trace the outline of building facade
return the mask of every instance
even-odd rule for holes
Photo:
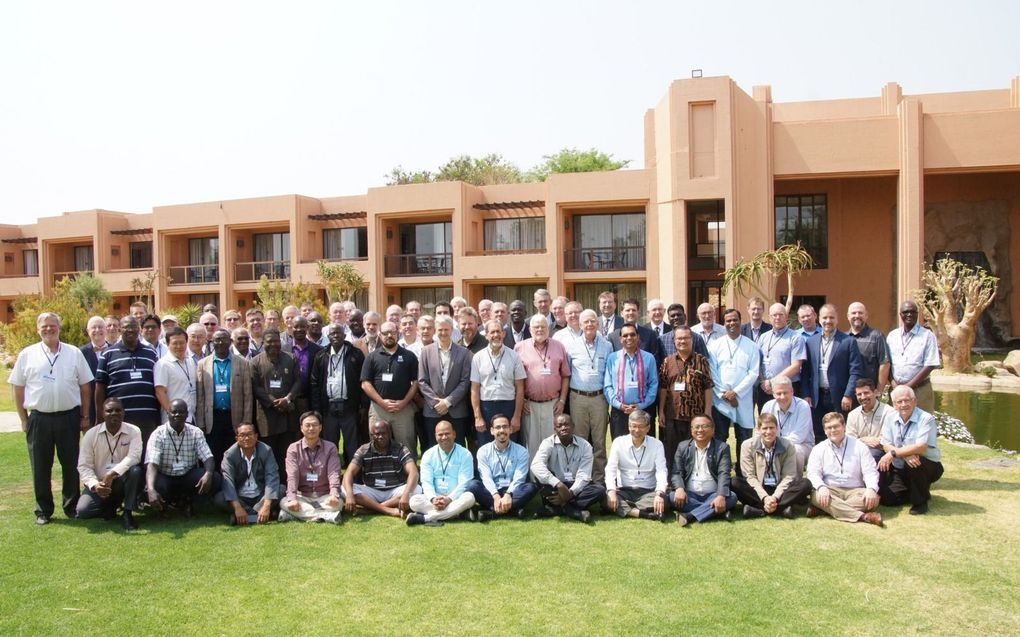
[[[544,287],[594,307],[598,292],[682,302],[689,307],[704,301],[743,308],[743,299],[720,295],[721,272],[738,260],[798,239],[814,255],[815,268],[798,279],[795,295],[815,304],[865,302],[877,327],[892,327],[898,302],[919,284],[922,264],[943,252],[987,267],[1001,279],[999,294],[989,314],[1002,339],[1017,333],[1020,299],[1012,293],[1011,273],[1020,261],[1020,234],[1010,230],[1020,218],[1020,76],[1005,89],[907,96],[892,82],[873,97],[774,104],[768,85],[746,92],[727,76],[676,81],[644,118],[644,169],[551,176],[546,182],[479,187],[453,182],[371,188],[364,194],[317,199],[298,195],[162,206],[142,214],[93,210],[40,218],[35,224],[0,226],[0,319],[9,319],[17,295],[48,291],[62,276],[92,270],[114,294],[115,312],[125,312],[133,294],[131,280],[158,269],[157,309],[193,302],[243,310],[253,305],[259,276],[317,283],[316,260],[352,260],[368,282],[360,303],[376,308],[417,298],[427,304],[459,294],[469,300],[530,298],[533,289]]]

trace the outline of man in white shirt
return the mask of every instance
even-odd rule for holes
[[[192,425],[196,408],[196,389],[197,367],[193,357],[189,356],[187,347],[188,339],[187,334],[178,327],[167,331],[167,339],[169,352],[154,365],[154,378],[155,394],[161,406],[161,423],[168,420],[170,403],[175,399],[182,399],[187,403]]]
[[[697,315],[700,323],[692,327],[692,331],[703,339],[707,346],[711,346],[713,339],[723,338],[727,332],[722,326],[715,322],[716,314],[716,309],[711,303],[703,303],[697,307]]]
[[[899,311],[902,326],[891,331],[886,338],[892,365],[892,387],[907,386],[913,390],[919,407],[930,414],[934,408],[934,396],[929,377],[931,371],[940,367],[940,361],[937,340],[933,332],[921,326],[918,322],[918,306],[912,301],[906,301],[901,304]]]
[[[831,412],[823,418],[823,426],[827,439],[814,447],[808,460],[807,477],[814,489],[807,513],[808,518],[818,517],[823,511],[837,520],[847,522],[864,522],[878,526],[884,525],[881,514],[873,510],[879,505],[879,476],[875,462],[865,445],[845,434],[845,422],[842,415],[837,412]]]
[[[638,409],[630,413],[628,419],[628,434],[616,438],[612,444],[606,469],[606,508],[621,517],[636,517],[661,521],[666,510],[667,470],[663,444],[658,440],[647,435],[650,427],[650,417],[644,410]]]
[[[105,421],[87,431],[82,439],[78,464],[78,472],[85,487],[77,504],[76,515],[79,520],[101,516],[111,520],[122,502],[125,508],[120,522],[125,530],[137,529],[132,513],[136,508],[144,473],[141,463],[143,451],[142,435],[139,428],[123,421],[124,410],[120,400],[116,398],[108,398],[104,406]]]

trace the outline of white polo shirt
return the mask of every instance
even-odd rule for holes
[[[41,342],[26,347],[20,352],[8,380],[9,384],[25,388],[24,406],[26,410],[36,410],[46,413],[66,411],[81,406],[80,386],[93,382],[94,377],[83,354],[78,348],[63,342],[59,343],[58,352],[54,353]]]
[[[179,398],[187,402],[189,410],[189,417],[188,422],[192,422],[196,407],[196,381],[197,377],[196,364],[191,356],[185,355],[184,361],[178,361],[172,353],[168,353],[156,362],[153,373],[155,386],[166,387],[168,402]],[[166,412],[162,412],[161,421],[166,422],[168,417]]]

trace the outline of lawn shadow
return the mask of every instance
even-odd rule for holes
[[[946,499],[944,496],[939,496],[933,495],[929,505],[930,507],[927,515],[932,515],[938,517],[947,516],[977,515],[987,513],[987,509],[983,507],[967,502]]]
[[[941,489],[968,491],[1015,491],[1020,490],[1020,483],[1005,481],[978,479],[943,478],[934,484],[934,488]]]

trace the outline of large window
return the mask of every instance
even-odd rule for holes
[[[826,268],[828,252],[827,223],[827,198],[825,194],[815,194],[813,195],[780,195],[775,197],[775,247],[800,242],[802,247],[812,256],[815,268]]]
[[[400,254],[405,255],[419,254],[426,255],[452,253],[452,222],[440,222],[438,223],[412,224],[400,224],[399,228],[400,246]]]
[[[725,269],[725,230],[724,203],[721,199],[711,201],[687,202],[688,226],[688,270],[708,269]]]
[[[435,287],[433,288],[401,288],[400,293],[400,304],[405,307],[409,301],[418,301],[422,304],[423,313],[433,315],[436,303],[440,301],[449,301],[453,296],[453,287]]]
[[[289,232],[256,234],[253,237],[254,245],[254,279],[258,280],[263,274],[272,279],[284,279],[289,278],[290,260]]]
[[[716,307],[716,323],[721,322],[723,313],[726,309],[725,300],[721,291],[722,280],[693,280],[688,283],[688,322],[693,325],[698,320],[696,308],[703,303],[709,303]],[[742,319],[746,320],[746,317],[742,315]]]
[[[492,219],[484,221],[484,250],[489,251],[522,251],[545,250],[545,219],[541,217],[524,217],[507,219]]]
[[[323,259],[328,260],[362,260],[367,259],[368,253],[367,228],[362,227],[344,228],[324,229],[323,234]]]
[[[87,272],[93,270],[93,251],[92,246],[76,246],[74,250],[75,272]]]
[[[218,237],[213,237],[189,239],[189,269],[185,283],[213,283],[218,282]]]
[[[38,250],[23,250],[24,268],[24,274],[27,276],[38,276],[39,272],[38,254]]]
[[[622,301],[631,298],[637,299],[641,308],[646,307],[646,284],[642,282],[608,283],[579,283],[573,285],[573,299],[581,303],[583,307],[592,309],[598,312],[599,305],[598,298],[601,293],[606,291],[615,292],[617,301],[617,314],[621,308]]]
[[[515,300],[520,300],[524,302],[529,314],[533,309],[533,300],[535,291],[546,286],[540,285],[487,285],[483,287],[483,297],[495,301],[506,303],[507,305]]]
[[[130,269],[143,269],[152,267],[152,241],[143,241],[141,242],[133,242],[129,243],[130,263]]]
[[[573,270],[622,270],[645,269],[645,213],[623,213],[619,214],[577,215],[573,218],[573,249],[567,259],[567,266]]]

